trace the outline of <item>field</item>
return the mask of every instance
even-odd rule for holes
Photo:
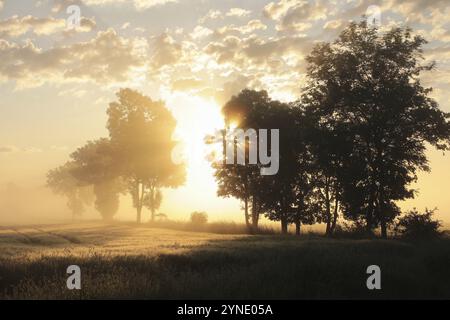
[[[324,298],[339,299],[446,298],[450,298],[450,239],[430,243],[414,244],[391,240],[350,240],[326,239],[311,234],[300,237],[275,235],[231,235],[152,228],[144,225],[84,223],[84,224],[16,226],[0,228],[0,299],[101,299],[105,298],[146,299],[213,299],[217,298],[244,299],[313,299]],[[66,286],[66,270],[69,265],[81,266],[82,290],[69,291]],[[366,267],[373,264],[380,265],[382,290],[368,290],[366,286]]]

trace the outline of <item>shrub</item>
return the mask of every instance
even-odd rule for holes
[[[192,224],[197,225],[204,225],[207,223],[208,219],[208,217],[206,213],[204,212],[197,212],[197,211],[192,213],[190,219]]]
[[[372,232],[368,231],[363,220],[359,220],[357,221],[353,221],[350,223],[342,222],[344,223],[337,224],[333,234],[333,238],[354,239],[362,239],[373,238],[376,236]]]
[[[412,240],[427,240],[439,238],[443,234],[438,230],[441,226],[441,222],[438,220],[434,220],[432,217],[436,209],[432,210],[425,209],[425,213],[419,213],[416,208],[414,208],[396,221],[395,228],[396,233],[402,238]]]

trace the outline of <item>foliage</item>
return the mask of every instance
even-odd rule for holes
[[[77,149],[71,156],[72,160],[75,165],[71,173],[82,183],[86,185],[93,185],[93,190],[96,198],[95,203],[95,207],[100,213],[104,220],[112,220],[114,216],[117,212],[119,207],[119,199],[120,193],[124,191],[124,185],[117,169],[117,164],[114,157],[115,153],[109,139],[104,138],[94,141],[90,141],[84,146]]]
[[[203,212],[195,211],[197,212],[192,212],[190,218],[191,223],[198,226],[205,225],[208,221],[208,217],[207,213]]]
[[[92,188],[85,186],[74,176],[73,171],[76,167],[76,162],[70,161],[61,166],[51,170],[47,174],[47,185],[54,193],[67,197],[67,205],[72,213],[72,219],[81,216],[85,210],[85,206],[92,204]]]
[[[442,225],[440,221],[433,219],[433,215],[436,209],[432,210],[425,209],[425,213],[419,213],[417,209],[415,208],[396,220],[395,226],[395,230],[402,238],[410,240],[428,240],[435,239],[439,238],[442,234],[439,229]]]
[[[339,194],[342,209],[346,217],[355,220],[362,216],[365,218],[368,230],[381,225],[382,235],[386,236],[387,224],[400,213],[395,201],[411,198],[414,194],[408,185],[417,180],[417,170],[429,170],[425,153],[425,141],[441,150],[448,150],[450,131],[449,115],[439,110],[437,104],[429,95],[431,89],[422,87],[419,76],[424,71],[431,70],[434,65],[420,65],[422,48],[426,41],[421,37],[412,35],[410,29],[394,28],[385,34],[363,22],[352,23],[343,31],[335,42],[321,44],[315,47],[308,59],[309,65],[308,72],[309,82],[302,100],[317,117],[319,128],[330,136],[338,137],[339,148],[330,153],[339,166],[331,174],[338,180]]]
[[[118,101],[111,103],[107,111],[108,117],[107,127],[109,131],[111,143],[115,152],[115,157],[121,177],[125,180],[137,211],[137,223],[141,221],[141,210],[145,206],[150,207],[152,221],[155,217],[155,210],[162,198],[158,195],[162,187],[177,187],[184,183],[185,177],[185,165],[172,163],[172,150],[175,145],[173,138],[176,122],[173,116],[162,101],[154,101],[138,92],[130,89],[121,89],[117,94]]]

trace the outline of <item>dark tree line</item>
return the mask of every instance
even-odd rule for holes
[[[436,103],[429,95],[432,89],[423,87],[419,77],[422,72],[432,70],[435,64],[422,65],[422,47],[426,42],[421,36],[413,36],[410,29],[396,28],[384,33],[362,22],[351,23],[340,35],[336,41],[317,45],[307,59],[308,63],[308,81],[300,100],[292,103],[283,103],[271,99],[265,91],[244,90],[228,102],[222,109],[227,124],[235,122],[243,129],[280,129],[280,166],[278,174],[271,176],[259,175],[259,165],[231,165],[223,163],[215,163],[215,175],[219,185],[218,195],[239,198],[244,204],[245,220],[249,228],[257,228],[259,216],[264,213],[269,219],[281,222],[282,231],[286,234],[288,225],[293,222],[299,235],[301,224],[325,223],[328,236],[334,232],[339,213],[349,220],[365,223],[367,232],[371,233],[376,228],[380,228],[382,237],[387,237],[387,227],[401,213],[396,201],[414,197],[414,190],[410,188],[411,183],[416,181],[418,170],[430,171],[425,153],[427,144],[444,151],[450,147],[450,115],[441,111]],[[248,142],[241,148],[248,149]]]

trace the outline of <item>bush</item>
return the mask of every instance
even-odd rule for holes
[[[192,224],[196,225],[201,226],[205,225],[208,221],[208,217],[206,213],[204,212],[193,212],[191,215],[190,219]]]
[[[419,213],[415,207],[414,209],[405,214],[404,216],[398,219],[395,225],[395,230],[398,235],[402,238],[410,240],[426,240],[435,239],[439,238],[443,233],[438,230],[441,226],[441,222],[438,220],[433,220],[432,217],[436,209],[432,210],[425,209],[425,213]]]
[[[333,238],[352,239],[364,239],[373,238],[376,236],[372,232],[368,231],[363,220],[359,220],[357,221],[353,221],[349,223],[344,222],[336,225],[336,227],[332,236]]]

